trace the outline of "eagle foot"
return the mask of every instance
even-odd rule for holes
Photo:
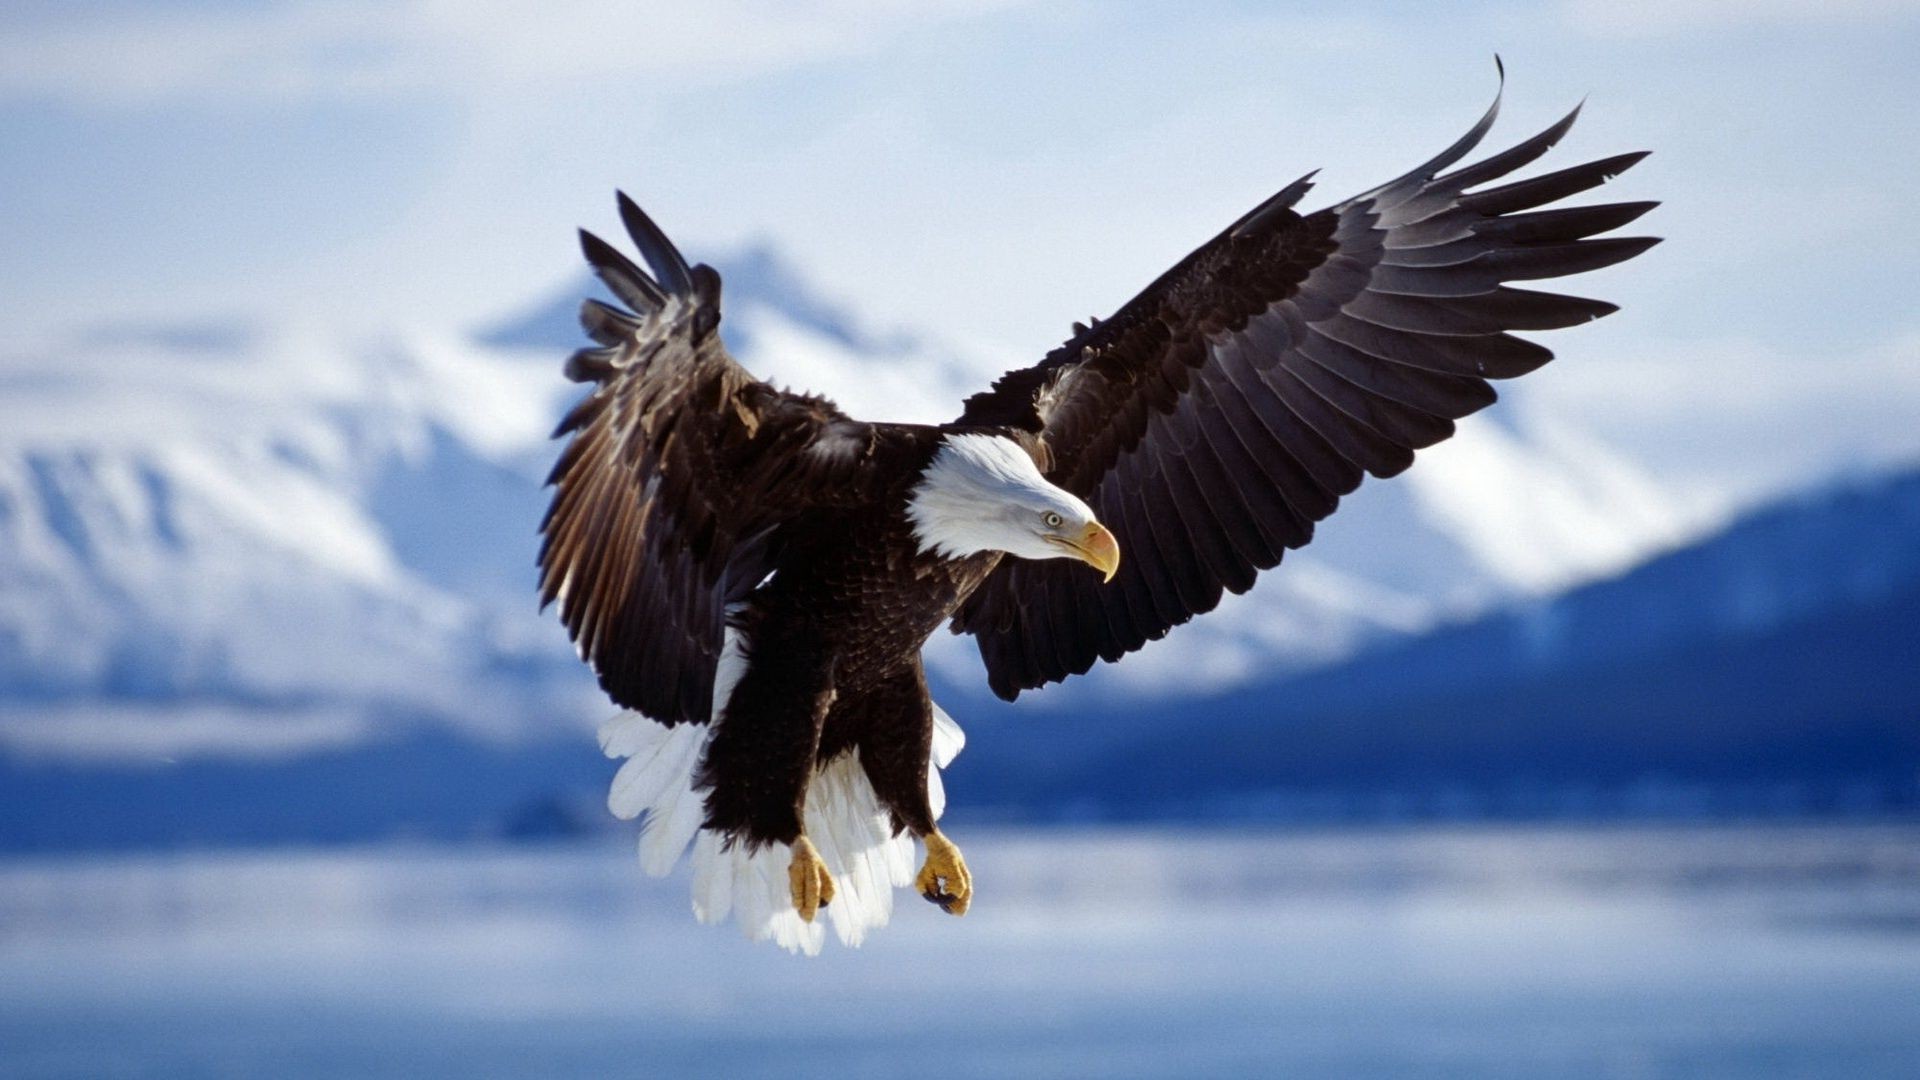
[[[810,841],[803,835],[792,844],[793,855],[788,869],[791,899],[796,910],[802,920],[811,924],[820,908],[828,907],[835,894],[835,885],[824,862]]]
[[[915,880],[915,886],[922,896],[956,917],[964,915],[970,907],[973,891],[970,873],[958,848],[940,832],[936,830],[923,837],[928,856]]]

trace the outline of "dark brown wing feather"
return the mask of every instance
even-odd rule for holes
[[[810,508],[861,499],[877,471],[874,427],[849,419],[827,400],[779,391],[756,379],[728,355],[718,336],[720,279],[707,265],[690,267],[639,208],[621,194],[622,219],[653,271],[651,276],[598,237],[582,232],[583,251],[599,276],[632,311],[590,300],[582,307],[582,324],[599,346],[577,352],[567,364],[568,377],[595,387],[564,419],[555,434],[573,436],[548,479],[556,492],[542,527],[540,560],[542,606],[557,600],[565,626],[611,698],[662,723],[706,722],[726,605],[740,599],[774,568],[782,527]]]
[[[1549,210],[1533,208],[1600,185],[1645,156],[1630,153],[1503,186],[1469,191],[1536,160],[1565,134],[1579,110],[1533,138],[1473,165],[1440,175],[1477,145],[1497,114],[1499,99],[1469,133],[1438,157],[1386,185],[1304,218],[1291,208],[1309,189],[1309,177],[1290,185],[1175,266],[1107,321],[1084,330],[1033,368],[1010,373],[968,402],[960,424],[1013,426],[1040,435],[1053,456],[1049,478],[1088,500],[1119,540],[1124,560],[1110,586],[1073,562],[1006,560],[955,615],[954,630],[976,635],[994,690],[1005,698],[1117,658],[1253,584],[1256,575],[1311,539],[1314,526],[1368,475],[1390,477],[1411,465],[1415,451],[1451,436],[1456,420],[1496,400],[1487,380],[1518,376],[1551,360],[1550,351],[1507,332],[1572,326],[1616,310],[1604,302],[1511,288],[1506,282],[1579,273],[1626,260],[1658,242],[1647,238],[1587,239],[1632,221],[1656,204],[1643,202]]]

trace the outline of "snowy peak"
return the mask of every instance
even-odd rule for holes
[[[1654,551],[1674,546],[1704,531],[1709,520],[1674,499],[1651,475],[1563,420],[1552,420],[1514,400],[1463,422],[1454,438],[1421,454],[1418,465],[1401,479],[1433,528],[1456,541],[1474,564],[1494,575],[1505,591],[1539,595],[1624,570]]]
[[[869,333],[845,306],[824,297],[771,244],[760,242],[709,261],[721,275],[723,283],[723,332],[731,349],[742,353],[751,352],[751,334],[726,325],[744,312],[759,309],[777,312],[784,320],[847,349],[865,353],[890,351],[910,344],[909,335],[897,334],[883,340]],[[557,291],[553,298],[476,334],[479,342],[490,347],[516,349],[569,349],[581,340],[578,312],[581,299],[590,296],[612,300],[605,289],[590,273],[582,272],[575,281]]]
[[[760,243],[711,261],[723,278],[723,314],[720,331],[732,354],[759,377],[779,385],[827,396],[851,414],[911,422],[939,423],[958,415],[960,401],[1012,363],[927,340],[906,330],[873,331],[841,304],[820,294],[804,276],[770,245]],[[494,348],[543,351],[561,356],[585,343],[577,318],[582,297],[611,298],[592,276],[584,273],[551,300],[482,332],[478,340]]]
[[[750,245],[719,264],[723,274],[723,301],[730,315],[738,311],[763,310],[773,312],[789,323],[852,351],[868,354],[909,351],[913,346],[913,336],[900,331],[882,338],[870,332],[846,306],[822,296],[772,245],[763,241]],[[755,351],[750,331],[728,339],[730,347],[746,352]]]

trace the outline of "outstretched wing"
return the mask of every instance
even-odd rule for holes
[[[574,354],[566,368],[569,378],[594,385],[555,431],[572,437],[547,481],[557,489],[541,529],[544,538],[539,558],[543,607],[555,600],[573,640],[613,700],[666,724],[707,721],[726,606],[754,588],[773,569],[781,526],[809,508],[862,497],[875,471],[874,426],[850,420],[827,400],[777,390],[755,378],[727,354],[718,334],[721,283],[708,265],[691,266],[625,194],[618,196],[622,219],[654,277],[591,233],[581,232],[583,251],[599,277],[631,311],[588,299],[580,318],[597,345]]]
[[[1123,565],[1110,586],[1066,561],[1006,560],[955,615],[954,630],[976,635],[994,690],[1003,697],[1089,670],[1096,657],[1112,661],[1253,585],[1258,571],[1276,566],[1368,474],[1387,478],[1409,467],[1416,451],[1450,437],[1458,419],[1496,400],[1487,380],[1521,376],[1552,359],[1549,350],[1507,332],[1567,327],[1616,310],[1603,302],[1508,287],[1505,282],[1572,275],[1628,259],[1658,242],[1648,238],[1586,238],[1627,224],[1657,204],[1645,202],[1534,210],[1607,181],[1646,155],[1627,154],[1496,187],[1482,187],[1539,158],[1566,133],[1580,110],[1509,150],[1442,176],[1480,141],[1498,113],[1499,98],[1472,130],[1432,161],[1372,191],[1303,217],[1291,208],[1312,185],[1303,177],[1176,265],[1107,321],[1085,329],[1034,368],[1012,372],[969,401],[960,423],[1017,427],[1040,435],[1052,454],[1051,480],[1087,500],[1120,541]]]

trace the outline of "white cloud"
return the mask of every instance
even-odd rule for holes
[[[1566,18],[1577,29],[1607,37],[1658,37],[1711,29],[1784,25],[1881,24],[1912,19],[1920,13],[1920,4],[1914,0],[1571,0],[1563,7]]]
[[[423,92],[460,96],[573,86],[611,78],[705,85],[869,51],[906,29],[1003,8],[1017,0],[804,0],[727,0],[693,5],[592,0],[558,3],[506,0],[475,4],[442,0],[384,3],[349,0],[93,18],[13,31],[0,44],[0,98],[39,97],[92,106],[129,107],[185,100],[216,100],[241,104]]]

